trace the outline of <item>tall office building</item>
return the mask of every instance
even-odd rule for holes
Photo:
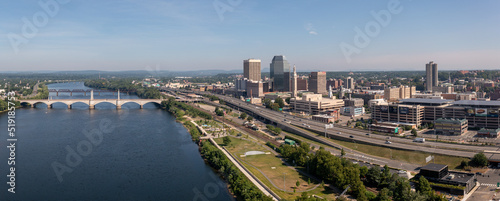
[[[290,91],[290,66],[285,56],[281,55],[278,55],[273,57],[272,63],[270,65],[270,76],[273,81],[273,91]]]
[[[260,81],[261,79],[261,60],[255,59],[247,59],[249,60],[244,60],[244,78],[246,78],[251,81]]]
[[[292,98],[298,97],[297,96],[297,76],[295,64],[293,68],[292,80],[292,84],[291,88],[292,92]]]
[[[311,72],[309,79],[309,91],[313,92],[317,94],[325,94],[327,93],[326,88],[326,72]]]
[[[355,88],[354,79],[350,77],[349,77],[347,78],[346,79],[346,84],[345,82],[346,86],[344,86],[348,89],[353,89]]]
[[[428,91],[432,91],[432,88],[436,86],[438,86],[438,69],[437,64],[436,64],[432,61],[427,64],[426,65],[426,90]]]

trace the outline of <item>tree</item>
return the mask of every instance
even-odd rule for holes
[[[297,189],[300,185],[300,183],[297,179],[296,185]]]
[[[428,194],[433,191],[432,190],[432,189],[429,182],[428,181],[424,176],[420,176],[419,181],[416,185],[416,190],[422,194]]]
[[[229,146],[231,142],[231,140],[228,136],[224,136],[226,137],[223,137],[223,143],[227,146]]]
[[[360,170],[360,177],[364,178],[365,176],[366,178],[366,174],[367,174],[369,169],[367,168],[369,167],[363,166],[359,168]]]
[[[253,117],[252,116],[248,116],[247,119],[248,121],[252,121],[253,119]]]
[[[289,97],[285,99],[285,102],[288,104],[290,104],[291,97]]]
[[[488,160],[486,156],[481,152],[482,153],[475,154],[473,158],[471,160],[472,165],[478,167],[484,167],[488,165]]]
[[[366,174],[366,178],[367,184],[368,185],[372,187],[376,187],[379,184],[380,180],[380,170],[376,167],[371,167]]]
[[[412,133],[416,138],[417,136],[417,131],[414,127],[411,131],[411,135]]]
[[[378,194],[375,200],[378,201],[389,201],[391,200],[389,195],[390,191],[389,189],[385,188],[383,188]]]
[[[284,102],[282,98],[279,97],[275,99],[275,103],[277,103],[281,109],[282,108],[284,107]]]
[[[341,150],[341,156],[345,156],[346,153],[345,152],[343,148]]]
[[[241,119],[246,119],[247,118],[247,114],[245,113],[241,113],[240,116]]]

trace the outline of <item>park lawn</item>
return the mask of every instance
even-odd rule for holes
[[[232,141],[230,146],[225,148],[230,152],[237,157],[238,160],[258,178],[263,182],[282,198],[287,199],[294,199],[302,194],[302,192],[293,193],[294,188],[298,191],[302,191],[309,190],[314,188],[314,190],[308,191],[309,195],[314,194],[329,199],[335,199],[335,194],[333,194],[333,190],[326,188],[326,189],[319,186],[319,182],[315,182],[311,179],[311,184],[306,184],[309,178],[300,174],[295,170],[283,164],[282,161],[273,154],[253,155],[252,156],[240,157],[240,155],[244,155],[245,152],[250,151],[258,151],[269,152],[269,150],[263,147],[264,145],[248,141],[235,138],[231,138]],[[284,178],[286,183],[285,185],[287,192],[283,192]],[[221,139],[217,139],[216,142],[221,145],[223,144]],[[297,180],[300,184],[297,189],[296,185]],[[273,184],[274,183],[279,188],[276,188]]]

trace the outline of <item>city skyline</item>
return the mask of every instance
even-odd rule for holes
[[[191,1],[98,1],[50,1],[35,2],[3,2],[7,10],[0,15],[4,20],[0,24],[4,29],[0,31],[0,58],[3,62],[0,71],[73,70],[99,70],[112,71],[145,70],[156,67],[160,70],[205,70],[209,69],[232,70],[241,68],[241,60],[248,58],[259,58],[264,63],[270,63],[273,55],[287,55],[289,62],[301,66],[301,71],[334,71],[421,70],[422,61],[440,61],[440,70],[499,69],[500,63],[496,57],[500,52],[500,27],[494,26],[500,19],[500,15],[496,10],[500,5],[498,1],[471,2],[467,1],[377,1],[359,5],[355,2],[293,2],[237,1],[231,5],[224,1],[210,1],[203,3]],[[369,37],[366,44],[355,44],[358,29]],[[31,24],[37,30],[23,35],[23,28]],[[356,53],[347,56],[342,48],[350,45]],[[372,33],[365,31],[370,24],[374,28]],[[46,2],[57,2],[56,7]],[[390,17],[384,18],[388,10]],[[32,21],[38,15],[37,21]],[[43,16],[48,16],[45,22]]]

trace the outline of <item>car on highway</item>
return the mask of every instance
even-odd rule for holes
[[[368,133],[364,135],[369,136],[371,135]]]
[[[338,132],[338,134],[341,134],[341,132]]]
[[[351,135],[348,137],[353,138],[355,137]]]
[[[398,173],[401,174],[405,174],[407,172],[404,170],[399,170]]]
[[[391,144],[391,142],[389,141],[384,142],[387,144]]]
[[[312,126],[308,125],[306,126],[309,128]]]

